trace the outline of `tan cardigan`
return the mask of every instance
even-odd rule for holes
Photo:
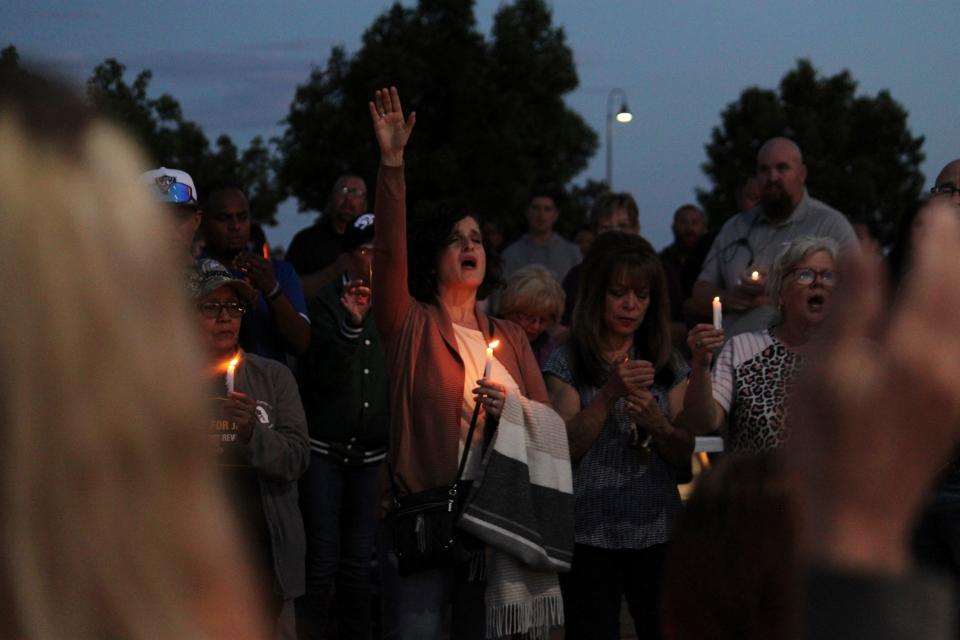
[[[389,458],[401,493],[421,491],[451,483],[456,474],[458,460],[460,413],[463,400],[464,370],[450,318],[441,305],[420,303],[410,295],[407,278],[405,185],[402,167],[381,166],[378,175],[375,213],[376,227],[373,274],[374,314],[385,348],[390,377],[391,429]],[[494,318],[496,337],[502,341],[495,355],[517,382],[524,396],[548,404],[546,388],[535,357],[523,331],[514,323]],[[381,514],[392,504],[385,470],[381,483]],[[485,338],[489,341],[487,316],[477,308],[477,319]]]

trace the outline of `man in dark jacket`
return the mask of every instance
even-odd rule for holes
[[[379,468],[387,452],[389,419],[387,371],[379,336],[369,311],[374,215],[366,214],[357,218],[344,232],[343,250],[349,257],[346,270],[336,281],[325,286],[308,305],[313,334],[310,347],[299,366],[300,390],[308,420],[312,465],[301,481],[301,505],[308,537],[307,570],[307,594],[297,601],[298,630],[301,638],[321,638],[328,624],[336,624],[338,640],[370,637],[370,562],[377,523],[376,503]]]

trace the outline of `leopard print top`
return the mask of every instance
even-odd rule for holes
[[[714,373],[714,397],[726,409],[729,417],[729,429],[725,437],[727,450],[734,451],[760,452],[781,447],[788,437],[786,425],[787,399],[802,364],[802,355],[790,350],[767,330],[734,336],[723,348]]]

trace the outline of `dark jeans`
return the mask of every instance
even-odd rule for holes
[[[611,550],[576,544],[571,573],[559,575],[564,602],[566,640],[618,640],[620,636],[620,618],[621,598],[625,597],[640,640],[660,639],[660,620],[659,609],[662,581],[668,545],[662,544],[639,550]]]
[[[306,594],[297,600],[298,636],[305,640],[322,638],[329,624],[336,624],[337,640],[369,639],[370,635],[371,611],[371,561],[377,525],[377,489],[379,465],[356,467],[345,466],[312,452],[310,467],[300,481],[300,502],[307,538],[306,579]]]
[[[392,533],[390,518],[383,519],[378,533],[377,548],[381,579],[382,603],[382,640],[440,640],[443,636],[443,623],[447,610],[451,613],[450,640],[483,640],[485,636],[485,582],[467,582],[467,565],[457,568],[431,570],[408,576],[400,576],[397,572],[397,558],[393,552]]]

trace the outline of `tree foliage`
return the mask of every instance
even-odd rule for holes
[[[907,112],[885,89],[874,96],[856,95],[857,84],[847,69],[831,77],[821,77],[808,60],[801,60],[782,78],[778,91],[753,87],[747,89],[721,113],[721,125],[713,129],[710,143],[705,147],[708,160],[701,166],[714,185],[711,191],[698,190],[698,199],[709,215],[712,226],[717,227],[736,212],[735,192],[742,182],[754,172],[757,150],[769,138],[782,135],[793,139],[801,147],[808,170],[807,186],[811,194],[843,212],[852,219],[872,218],[884,233],[889,233],[901,212],[906,211],[920,196],[923,180],[919,167],[923,160],[923,137],[913,137],[907,125]]]
[[[96,67],[87,83],[87,96],[96,108],[126,129],[140,144],[155,165],[185,170],[193,177],[202,193],[204,185],[217,181],[229,181],[244,186],[250,199],[252,216],[259,221],[274,225],[278,203],[286,196],[276,185],[277,160],[274,150],[259,136],[241,153],[228,135],[217,137],[213,148],[199,125],[184,118],[179,102],[168,93],[150,98],[149,89],[152,73],[143,69],[130,84],[124,79],[126,67],[111,57]],[[0,50],[0,71],[7,73],[32,73],[21,65],[18,50],[12,45]]]
[[[202,193],[204,185],[217,181],[230,181],[244,186],[250,199],[252,217],[258,221],[274,224],[278,205],[284,194],[275,186],[276,160],[272,151],[259,136],[252,140],[249,147],[241,153],[229,136],[220,135],[212,148],[200,125],[184,118],[180,103],[168,93],[152,98],[148,92],[153,73],[143,69],[130,84],[124,79],[126,67],[111,57],[97,66],[87,84],[88,97],[98,109],[124,126],[140,143],[156,165],[185,170],[193,177]]]
[[[367,104],[376,88],[397,85],[406,111],[417,111],[417,130],[405,157],[410,200],[458,198],[471,202],[483,213],[500,220],[509,233],[523,227],[521,214],[531,191],[547,189],[566,196],[568,183],[583,169],[598,144],[596,134],[563,102],[563,95],[573,90],[578,82],[573,58],[562,29],[552,26],[550,12],[543,0],[517,0],[498,9],[489,41],[476,30],[472,0],[420,0],[414,8],[395,4],[377,18],[364,34],[360,50],[350,57],[340,46],[333,49],[325,68],[315,68],[306,82],[297,88],[280,145],[282,158],[280,184],[299,199],[301,210],[322,209],[335,178],[351,171],[371,180],[375,177],[378,155],[367,114]],[[561,226],[568,228],[580,220],[570,207]]]

